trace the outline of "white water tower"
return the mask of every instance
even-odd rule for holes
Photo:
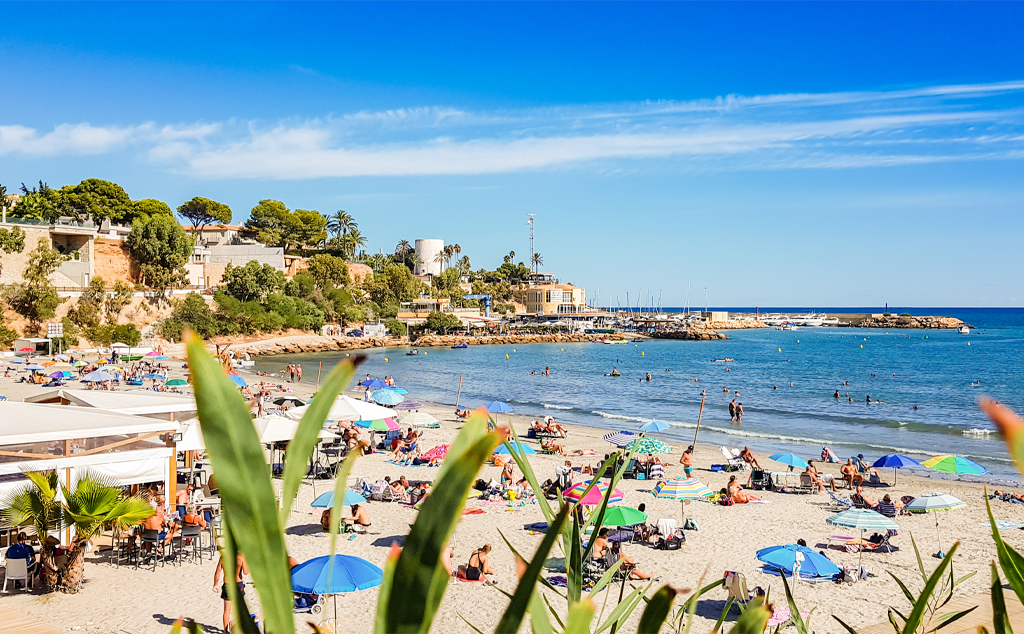
[[[431,275],[435,276],[440,275],[443,269],[443,264],[437,260],[437,256],[443,251],[444,245],[444,241],[440,239],[417,239],[415,242],[415,252],[419,259],[418,263],[414,267],[414,275]]]

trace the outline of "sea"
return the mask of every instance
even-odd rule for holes
[[[658,419],[672,427],[654,435],[677,447],[699,442],[773,453],[786,451],[816,460],[826,445],[843,458],[862,454],[870,461],[884,454],[900,453],[921,461],[939,454],[961,454],[989,469],[988,479],[1021,481],[998,433],[978,406],[978,398],[986,395],[1024,413],[1024,308],[895,308],[889,312],[958,317],[975,328],[967,335],[945,330],[864,329],[835,327],[801,328],[795,332],[769,329],[723,331],[730,339],[719,341],[650,340],[612,345],[596,343],[470,346],[466,349],[422,348],[417,355],[407,355],[411,348],[370,349],[358,376],[393,376],[411,400],[475,407],[494,400],[507,402],[517,413],[610,430],[636,430],[642,423]],[[342,352],[260,357],[255,369],[275,373],[290,363],[302,363],[305,381],[315,381],[320,368],[325,373],[348,354]],[[816,313],[881,313],[886,309],[875,307],[813,308]],[[761,313],[805,314],[813,309],[798,307],[759,308]],[[743,404],[742,422],[731,421],[727,405],[734,399]],[[754,307],[715,309],[753,313]],[[592,447],[601,454],[611,446]],[[607,376],[615,367],[622,376]]]

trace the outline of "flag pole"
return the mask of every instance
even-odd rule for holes
[[[702,397],[701,405],[694,437],[693,443],[694,451],[697,443],[697,437],[699,433],[700,426],[705,402],[705,398]]]
[[[456,406],[456,409],[458,409],[461,395],[461,391],[463,380],[463,376],[464,375],[460,374],[459,386],[458,390]]]
[[[318,372],[317,385],[317,389],[319,388],[321,376],[322,368],[322,361],[319,362]]]

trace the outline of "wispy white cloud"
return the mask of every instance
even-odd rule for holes
[[[466,175],[591,166],[605,171],[622,169],[640,161],[668,161],[677,169],[844,169],[957,161],[1019,159],[1024,149],[1024,81],[989,84],[928,87],[903,90],[723,97],[683,102],[660,101],[477,112],[451,107],[420,107],[333,115],[313,120],[251,121],[159,126],[153,122],[125,127],[63,124],[46,133],[17,124],[0,126],[0,154],[44,157],[141,151],[155,165],[209,179],[301,179],[363,176]]]

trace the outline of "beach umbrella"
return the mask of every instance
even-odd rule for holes
[[[14,357],[16,358],[12,358],[8,359],[8,363],[21,364],[25,364],[26,360],[25,359]]]
[[[817,577],[831,577],[842,572],[838,566],[823,555],[807,547],[794,544],[768,547],[757,551],[756,557],[770,568],[778,569],[787,574],[792,575],[799,559],[799,572],[800,576]],[[803,556],[798,558],[798,553]]]
[[[394,406],[394,409],[399,410],[409,411],[413,410],[417,410],[423,407],[422,403],[410,401],[405,401]]]
[[[122,342],[116,342],[110,345],[111,348],[129,348],[131,347]]]
[[[330,491],[317,497],[310,505],[314,508],[333,508],[334,504],[334,492]],[[367,498],[353,491],[345,489],[343,505],[348,506],[365,503]]]
[[[53,360],[58,361],[70,361],[70,357],[66,355],[62,354],[58,354],[53,356]]]
[[[393,391],[399,394],[408,394],[408,390],[404,388],[397,386],[386,386],[380,389]]]
[[[945,556],[941,546],[941,537],[939,529],[939,518],[938,511],[945,511],[966,508],[967,504],[961,500],[951,495],[938,493],[920,495],[906,506],[905,510],[914,513],[922,513],[935,512],[937,537],[939,541],[939,550],[938,554],[940,559]]]
[[[181,379],[172,379],[166,382],[166,385],[170,387],[185,386],[189,385],[188,381]]]
[[[808,464],[807,461],[799,456],[791,453],[780,453],[769,456],[769,459],[793,467],[807,468]]]
[[[896,469],[907,466],[921,466],[921,463],[912,458],[899,454],[889,454],[883,456],[874,462],[872,466],[877,468],[884,467],[890,467],[894,469],[894,485],[896,481]]]
[[[229,374],[228,378],[239,387],[247,387],[247,382],[243,378],[236,374]]]
[[[645,433],[655,431],[663,431],[670,428],[669,424],[663,421],[658,420],[654,420],[644,424],[640,426],[639,430]]]
[[[633,508],[621,506],[608,508],[603,519],[602,524],[609,527],[634,526],[646,522],[649,516],[645,513]]]
[[[704,498],[713,495],[713,491],[695,478],[671,478],[656,485],[652,493],[658,498],[680,499],[683,519],[685,523],[685,504],[689,501]]]
[[[40,364],[41,365],[45,367],[56,365],[56,361],[49,360],[51,361],[46,361]]]
[[[29,364],[25,366],[25,369],[30,371],[43,370],[45,369],[45,367],[41,365],[32,363],[34,364]]]
[[[937,471],[954,474],[966,474],[979,475],[988,472],[988,469],[962,456],[954,455],[940,455],[920,463],[924,466]]]
[[[400,415],[400,419],[403,424],[419,426],[428,426],[437,423],[437,419],[428,413],[422,412],[416,412],[414,413],[408,413]]]
[[[377,403],[383,405],[395,405],[405,400],[402,395],[392,390],[381,389],[372,393],[371,398]]]
[[[88,365],[88,363],[84,361],[80,360],[73,362],[71,366],[78,367],[82,367]]]
[[[661,440],[644,437],[631,441],[624,447],[626,451],[641,454],[658,454],[671,452],[672,448]]]
[[[827,518],[826,524],[862,530],[862,542],[865,530],[893,530],[898,529],[898,525],[890,519],[872,510],[855,508],[847,510]],[[860,556],[859,565],[862,560],[863,548],[860,548]]]
[[[400,425],[391,418],[384,418],[386,419],[366,420],[358,420],[354,421],[355,425],[375,431],[380,431],[384,432],[391,431],[395,431],[401,429]]]
[[[450,445],[446,444],[436,446],[423,454],[422,454],[421,458],[432,461],[435,460],[441,460],[445,458],[450,448]]]
[[[293,591],[302,593],[322,595],[335,595],[334,602],[335,631],[337,631],[337,594],[346,593],[373,588],[381,585],[383,577],[382,569],[367,561],[358,557],[343,555],[333,555],[315,558],[295,566],[291,571]]]
[[[100,367],[101,370],[109,372],[120,372],[123,370],[120,366],[109,364]]]
[[[624,447],[638,438],[638,435],[629,431],[617,431],[604,435],[602,439],[620,448]]]
[[[564,498],[584,505],[593,506],[601,504],[605,494],[609,487],[608,483],[599,480],[597,484],[584,496],[584,492],[590,484],[590,479],[576,484],[564,493]],[[618,489],[613,489],[612,493],[609,499],[609,504],[616,504],[623,502],[623,493]]]
[[[154,373],[150,373],[143,375],[143,379],[158,381],[166,380],[163,375]]]
[[[161,355],[160,356],[154,357],[153,360],[167,360],[168,358],[168,357]]]
[[[160,352],[155,351],[151,351],[145,355],[143,356],[148,357],[154,357],[161,356]]]
[[[364,381],[358,384],[361,386],[374,389],[387,387],[387,384],[383,381],[375,379],[371,379],[373,380]]]
[[[392,409],[383,407],[373,403],[354,399],[346,395],[339,395],[331,407],[327,416],[327,420],[334,421],[376,420],[396,417],[396,412]],[[308,404],[288,410],[287,416],[301,418],[309,408]]]
[[[520,441],[516,440],[516,447],[517,453],[528,455],[533,455],[537,453],[531,446],[523,445]],[[510,454],[509,449],[503,444],[497,447],[494,451],[495,454]]]
[[[114,376],[102,370],[97,370],[87,374],[81,378],[81,382],[101,382],[113,380]]]
[[[499,401],[492,401],[485,404],[486,411],[493,413],[505,413],[512,412],[513,408],[505,402]]]
[[[64,379],[69,378],[73,376],[70,372],[64,371],[58,371],[50,374],[49,377],[57,379]]]
[[[35,352],[36,351],[32,348],[24,348],[17,350],[20,352],[30,352],[28,353]]]
[[[276,405],[283,406],[287,405],[295,407],[305,405],[304,401],[296,397],[281,397],[271,401]]]

